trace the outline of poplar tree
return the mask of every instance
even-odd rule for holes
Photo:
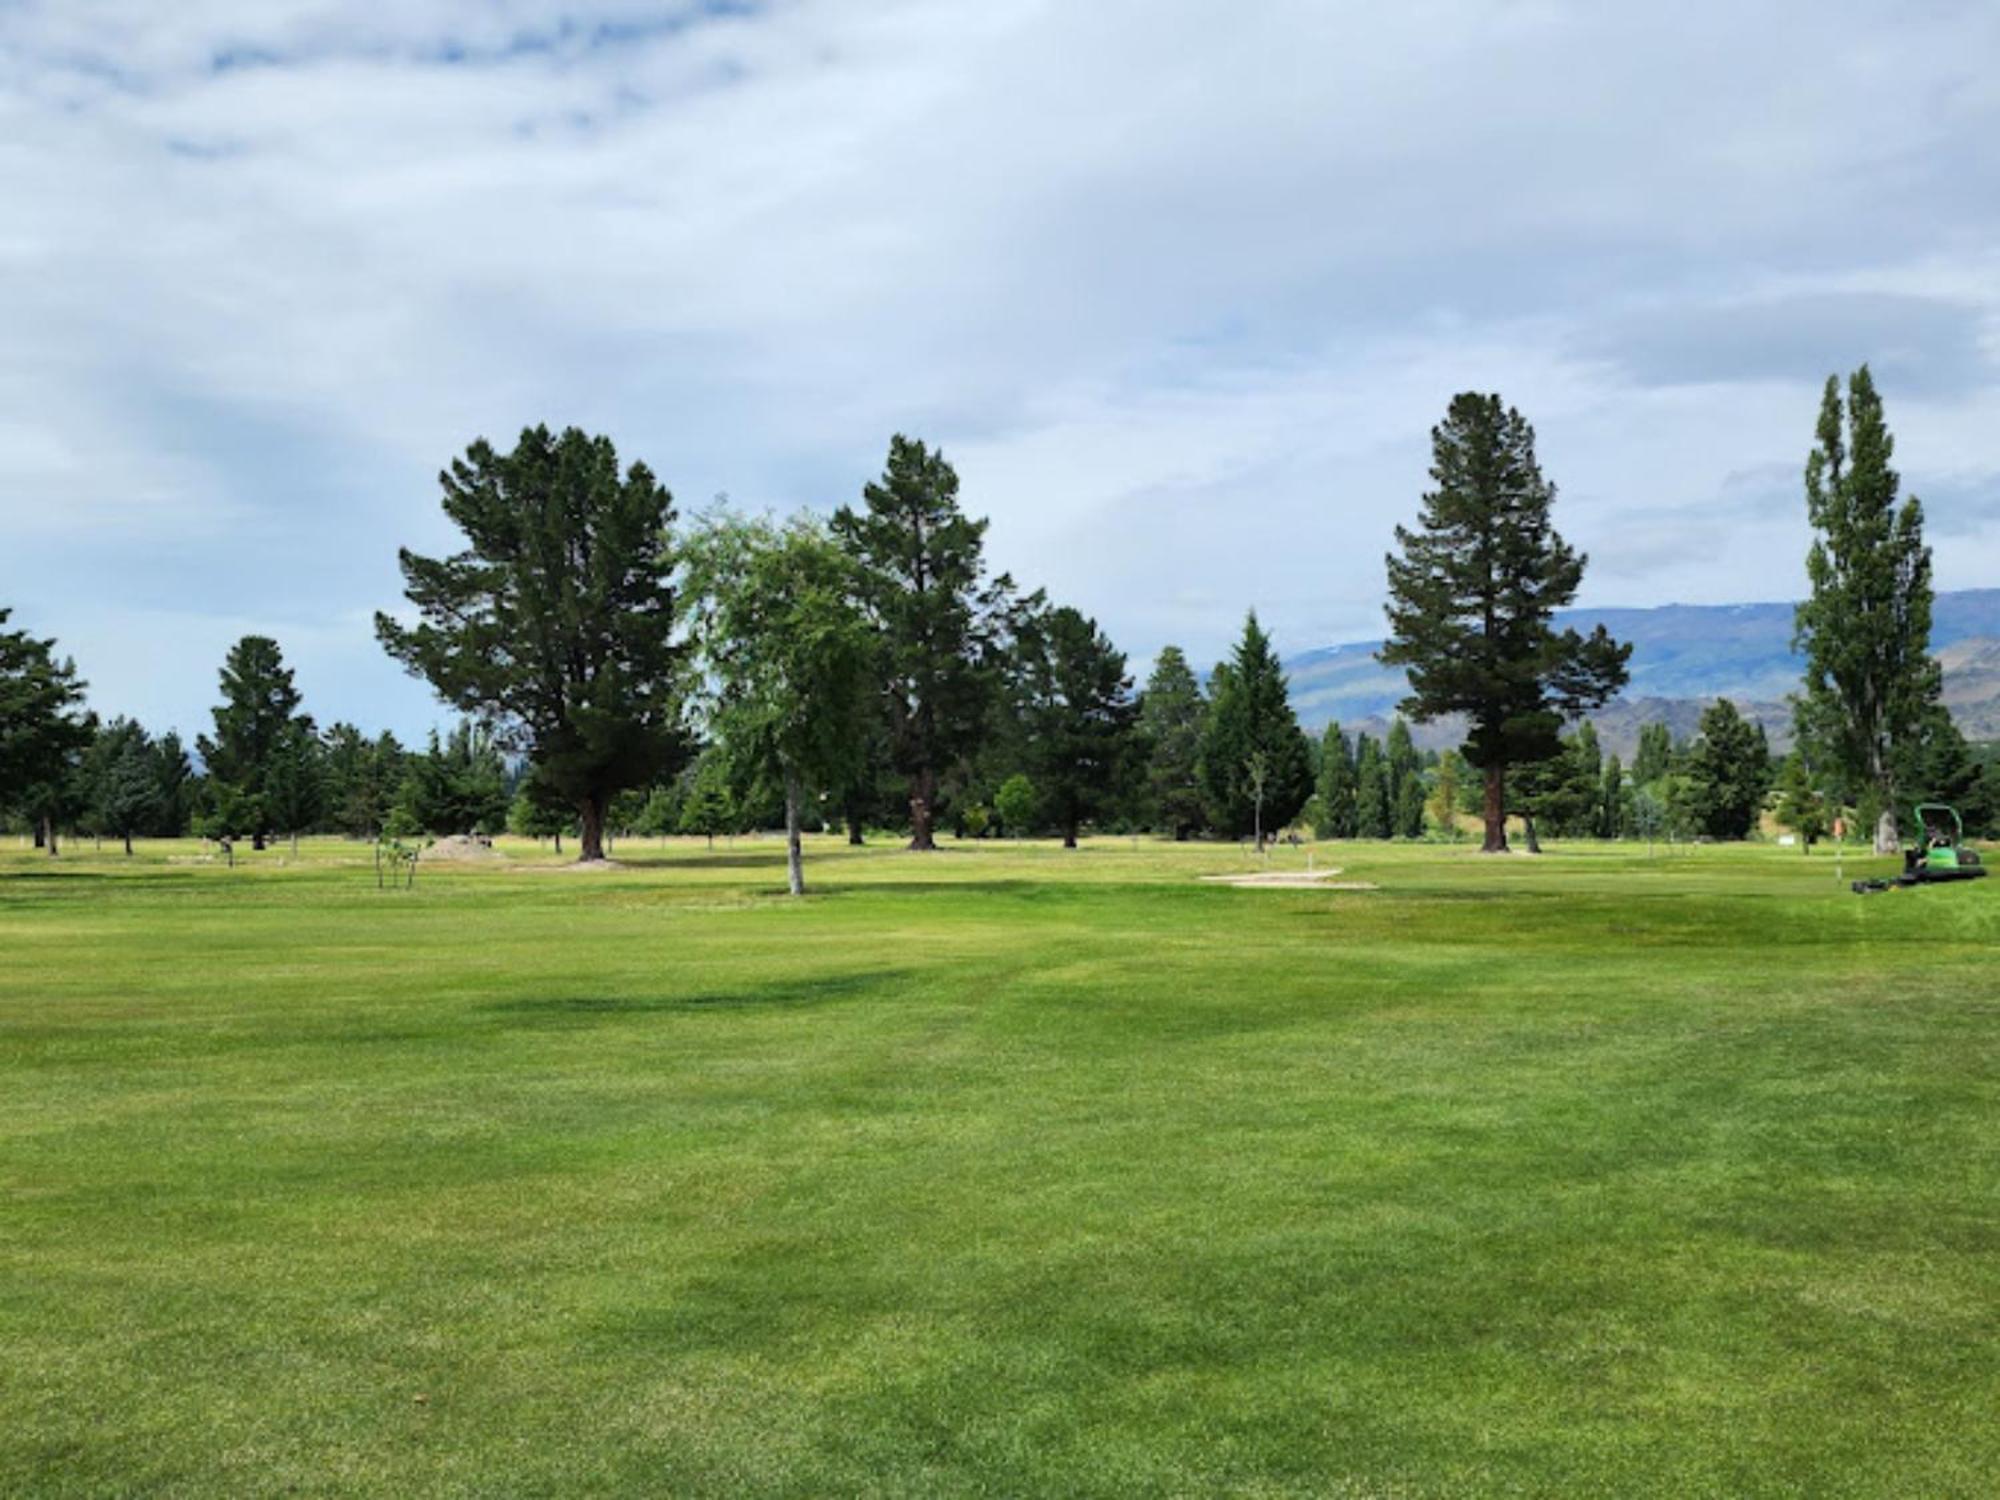
[[[1421,723],[1459,712],[1471,721],[1462,754],[1484,774],[1485,852],[1505,852],[1506,778],[1509,767],[1544,760],[1558,752],[1561,725],[1604,703],[1625,684],[1630,647],[1614,642],[1600,625],[1589,637],[1552,627],[1553,612],[1573,602],[1587,562],[1554,531],[1549,515],[1556,493],[1537,462],[1531,425],[1497,396],[1466,393],[1452,399],[1445,421],[1433,430],[1432,490],[1424,496],[1418,529],[1396,528],[1400,554],[1387,557],[1390,635],[1379,660],[1406,670],[1412,691],[1400,707]]]
[[[1804,691],[1795,701],[1797,734],[1819,763],[1839,772],[1849,786],[1871,790],[1881,809],[1875,829],[1875,852],[1888,854],[1897,848],[1898,757],[1941,698],[1941,671],[1929,650],[1933,598],[1930,549],[1924,544],[1922,504],[1913,495],[1899,504],[1900,477],[1891,464],[1894,446],[1871,374],[1865,364],[1849,378],[1844,404],[1838,378],[1828,377],[1805,477],[1808,517],[1816,535],[1806,560],[1811,595],[1797,607],[1793,647],[1805,656]]]
[[[605,809],[618,790],[650,784],[676,765],[684,752],[680,705],[684,648],[676,639],[672,497],[642,462],[622,471],[612,441],[571,428],[557,436],[543,425],[525,431],[509,454],[478,440],[440,476],[443,510],[465,536],[465,548],[443,559],[399,551],[406,595],[421,617],[414,627],[378,613],[375,632],[384,648],[449,704],[496,726],[506,747],[527,752],[543,785],[577,812],[581,830],[579,860],[602,860]]]

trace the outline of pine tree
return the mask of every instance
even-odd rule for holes
[[[1573,601],[1587,562],[1553,530],[1549,517],[1556,490],[1539,471],[1531,426],[1497,397],[1467,393],[1454,398],[1444,423],[1433,430],[1433,489],[1425,496],[1418,530],[1396,530],[1401,555],[1388,557],[1390,639],[1379,654],[1385,664],[1405,667],[1412,690],[1402,709],[1423,723],[1458,712],[1471,720],[1464,757],[1485,774],[1485,851],[1505,851],[1506,779],[1509,768],[1542,760],[1558,753],[1561,724],[1608,700],[1626,681],[1630,647],[1613,642],[1601,626],[1589,637],[1552,628],[1552,613]]]
[[[622,470],[610,439],[538,427],[524,431],[511,454],[478,440],[440,478],[445,514],[465,534],[465,549],[444,559],[398,552],[407,596],[421,617],[413,628],[378,613],[376,635],[386,650],[454,707],[497,726],[508,748],[526,751],[544,785],[575,809],[581,827],[580,860],[601,860],[604,813],[610,798],[623,788],[650,784],[678,764],[686,750],[680,716],[684,647],[677,637],[671,495],[641,462]]]
[[[1719,699],[1702,714],[1699,736],[1687,755],[1687,775],[1693,790],[1694,817],[1702,832],[1719,839],[1743,839],[1755,828],[1766,788],[1764,754],[1749,723],[1744,720],[1731,700]]]
[[[1300,811],[1313,790],[1309,748],[1291,707],[1285,678],[1276,654],[1252,611],[1226,670],[1219,667],[1214,679],[1208,731],[1203,744],[1202,782],[1214,822],[1227,837],[1255,833],[1260,852],[1266,836],[1284,827]]]
[[[1028,743],[1034,776],[1053,822],[1062,830],[1064,848],[1076,848],[1080,824],[1105,813],[1122,783],[1137,717],[1125,657],[1096,626],[1096,622],[1067,606],[1053,610],[1033,629]]]
[[[864,509],[841,508],[832,519],[833,530],[859,566],[858,597],[879,639],[879,668],[893,764],[907,779],[913,850],[934,850],[941,778],[974,750],[981,737],[1019,615],[1039,607],[1039,596],[1016,603],[1010,577],[986,578],[982,544],[988,522],[967,517],[958,504],[958,476],[942,454],[899,434],[892,438],[884,474],[864,488]]]
[[[198,744],[210,785],[212,816],[220,819],[217,836],[250,835],[259,850],[273,827],[270,784],[279,758],[295,733],[311,733],[311,720],[297,713],[301,698],[276,642],[266,636],[245,636],[229,650],[220,674],[222,702],[213,709],[214,736],[199,736]]]
[[[1315,836],[1322,839],[1348,839],[1356,836],[1358,825],[1356,772],[1352,751],[1338,722],[1328,724],[1322,740],[1316,797],[1319,822],[1315,828]]]
[[[1385,765],[1380,746],[1367,733],[1356,735],[1356,825],[1358,838],[1385,839],[1391,836],[1391,814]]]
[[[1385,742],[1384,761],[1392,836],[1406,838],[1422,838],[1426,789],[1423,778],[1421,759],[1415,747],[1408,723],[1398,715],[1393,721]]]
[[[1156,826],[1171,832],[1176,841],[1183,841],[1206,825],[1200,774],[1201,745],[1206,731],[1208,704],[1181,648],[1170,644],[1161,649],[1143,695],[1140,718],[1141,732],[1147,751],[1146,794]]]
[[[1828,832],[1828,811],[1825,799],[1816,785],[1804,755],[1796,751],[1784,761],[1777,783],[1778,798],[1774,813],[1777,822],[1797,835],[1803,853],[1810,853],[1811,846]]]
[[[1923,508],[1914,495],[1898,506],[1900,478],[1891,464],[1893,442],[1871,374],[1865,365],[1850,378],[1844,406],[1837,378],[1828,378],[1805,482],[1808,516],[1816,535],[1807,560],[1811,596],[1796,609],[1794,648],[1806,656],[1804,693],[1794,702],[1799,741],[1856,788],[1867,788],[1880,809],[1874,837],[1877,853],[1897,849],[1897,753],[1919,732],[1927,712],[1941,701],[1941,671],[1929,653],[1932,607],[1931,554],[1923,539]]]

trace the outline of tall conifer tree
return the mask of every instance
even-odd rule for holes
[[[1215,674],[1208,731],[1203,747],[1202,770],[1204,789],[1216,824],[1231,837],[1255,831],[1261,849],[1264,836],[1281,828],[1295,816],[1312,792],[1310,750],[1291,707],[1285,678],[1275,651],[1252,610],[1230,661]]]
[[[1401,708],[1422,723],[1459,712],[1471,721],[1463,755],[1485,774],[1485,851],[1505,851],[1506,777],[1509,767],[1544,760],[1558,752],[1561,724],[1608,700],[1626,681],[1630,647],[1618,644],[1599,626],[1590,637],[1552,628],[1552,615],[1574,599],[1587,562],[1554,531],[1549,515],[1556,493],[1536,462],[1533,428],[1497,396],[1467,393],[1454,397],[1444,422],[1433,430],[1432,490],[1424,496],[1418,529],[1396,528],[1400,556],[1388,557],[1390,639],[1379,654],[1385,664],[1405,667],[1412,690]]]

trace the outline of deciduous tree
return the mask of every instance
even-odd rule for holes
[[[1880,809],[1874,833],[1877,853],[1893,853],[1897,846],[1898,750],[1918,734],[1927,712],[1940,701],[1941,671],[1929,652],[1932,609],[1931,554],[1924,542],[1922,504],[1913,496],[1899,503],[1900,478],[1891,464],[1894,445],[1872,377],[1865,364],[1849,378],[1845,404],[1837,378],[1828,378],[1805,480],[1808,518],[1816,534],[1806,562],[1811,593],[1796,611],[1794,648],[1805,655],[1804,692],[1794,701],[1799,739],[1856,786],[1870,788]]]
[[[715,689],[710,719],[735,765],[783,787],[789,887],[795,897],[805,891],[801,833],[805,798],[843,787],[856,774],[871,711],[875,637],[854,601],[855,567],[821,522],[802,516],[781,524],[716,512],[690,541],[690,589],[697,597],[696,634]]]

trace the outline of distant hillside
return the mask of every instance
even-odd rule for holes
[[[1617,639],[1634,645],[1627,696],[1593,717],[1609,748],[1629,756],[1641,723],[1664,718],[1680,736],[1690,734],[1704,704],[1725,695],[1763,722],[1780,745],[1789,739],[1787,696],[1796,689],[1803,662],[1789,650],[1794,608],[1787,602],[1723,606],[1670,605],[1648,609],[1570,610],[1558,615],[1559,623],[1587,631],[1601,622]],[[1942,593],[1936,599],[1932,643],[1945,670],[1947,703],[1969,737],[2000,738],[2000,588]],[[1385,726],[1407,688],[1402,673],[1384,668],[1373,657],[1381,642],[1359,642],[1313,650],[1285,662],[1301,723],[1316,731],[1332,720],[1376,732]],[[1418,740],[1427,745],[1456,744],[1463,734],[1456,726],[1441,724],[1419,729]]]

